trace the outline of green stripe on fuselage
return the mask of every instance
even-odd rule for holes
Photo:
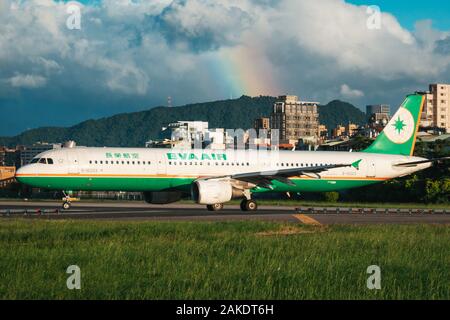
[[[190,192],[191,185],[195,178],[150,177],[21,177],[17,179],[22,183],[35,187],[58,190],[108,191],[133,191],[137,192],[144,191],[160,191],[172,189],[176,189],[181,191]],[[290,186],[277,181],[273,182],[274,189],[256,188],[252,192],[266,192],[270,191],[281,192],[317,192],[334,191],[365,186],[380,182],[375,180],[356,180],[348,179],[344,180],[312,179],[292,179],[296,186]]]

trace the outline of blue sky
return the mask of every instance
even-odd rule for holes
[[[90,4],[81,9],[81,30],[69,30],[66,24],[68,15],[65,3],[48,0],[1,0],[0,8],[0,113],[15,115],[2,120],[0,135],[15,135],[24,130],[41,126],[69,126],[85,120],[146,109],[167,103],[167,97],[171,96],[173,105],[224,99],[244,94],[254,96],[260,95],[297,94],[302,99],[326,103],[334,99],[349,101],[364,110],[366,104],[389,103],[394,110],[409,92],[427,89],[429,83],[450,81],[450,2],[434,0],[423,1],[375,0],[368,2],[356,0],[200,0],[185,0],[83,1]],[[382,15],[380,29],[369,30],[366,23],[368,16],[362,5],[375,5],[394,16]]]
[[[378,5],[382,11],[386,11],[395,15],[403,26],[411,30],[413,29],[417,20],[432,19],[433,21],[433,26],[441,30],[450,30],[450,1],[442,0],[407,0],[372,0],[368,1],[360,0],[345,0],[349,3],[360,5]]]

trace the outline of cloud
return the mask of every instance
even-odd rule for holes
[[[436,43],[435,52],[442,55],[450,55],[450,36],[449,36],[444,39],[436,41]]]
[[[9,82],[12,87],[33,88],[37,88],[45,86],[47,82],[47,78],[37,75],[32,75],[28,74],[24,75],[22,74],[18,74],[8,79],[7,82]]]
[[[343,84],[342,86],[341,84],[340,94],[343,96],[347,98],[359,98],[364,96],[364,92],[360,90],[350,88],[347,84]]]
[[[162,11],[161,15],[156,17],[155,22],[161,32],[169,42],[178,46],[183,46],[188,47],[196,51],[217,49],[222,46],[235,44],[239,43],[242,32],[251,26],[252,22],[251,11],[247,12],[232,1],[189,0],[191,1],[174,1]]]
[[[450,57],[449,53],[450,33],[434,29],[430,21],[419,21],[413,30],[404,29],[392,14],[382,13],[380,30],[368,30],[366,6],[356,6],[341,0],[173,0],[148,1],[140,0],[104,0],[94,5],[84,5],[81,9],[81,30],[69,30],[66,26],[67,15],[65,3],[48,0],[0,0],[0,80],[0,110],[21,110],[20,121],[14,126],[1,126],[0,133],[17,132],[25,128],[51,124],[68,125],[84,119],[137,110],[167,103],[167,96],[171,96],[175,105],[224,98],[245,94],[252,95],[293,93],[305,99],[324,103],[341,96],[358,105],[381,103],[399,104],[407,93],[426,89],[429,83],[450,81]]]

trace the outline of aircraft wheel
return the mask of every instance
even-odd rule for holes
[[[64,210],[69,210],[71,206],[72,205],[68,202],[64,202],[62,206]]]
[[[207,206],[208,211],[219,211],[223,209],[224,205],[221,203],[216,203],[218,204],[208,205]]]
[[[256,201],[249,199],[251,200],[243,199],[240,205],[242,211],[256,211],[258,206],[257,205]]]

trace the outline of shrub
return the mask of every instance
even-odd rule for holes
[[[337,192],[326,192],[323,194],[325,202],[337,202],[339,199],[339,193]]]

